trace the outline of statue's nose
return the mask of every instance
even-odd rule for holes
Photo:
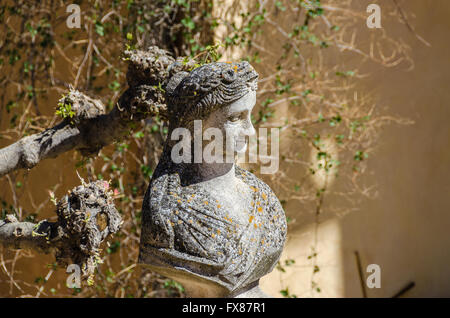
[[[250,118],[249,117],[246,121],[242,134],[246,136],[251,136],[256,134],[256,131],[252,123]]]
[[[250,128],[248,129],[248,133],[246,133],[246,135],[251,136],[255,135],[256,133],[256,131],[253,125],[251,124],[250,123]]]

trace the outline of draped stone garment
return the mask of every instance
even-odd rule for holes
[[[272,270],[278,261],[286,239],[286,221],[284,212],[278,199],[269,187],[250,172],[236,166],[235,173],[251,190],[253,198],[247,212],[248,218],[244,225],[232,219],[216,199],[195,184],[184,186],[180,184],[179,174],[172,166],[170,158],[163,154],[144,198],[139,262],[150,265],[157,272],[170,277],[174,270],[178,272],[217,284],[230,293],[250,285]]]

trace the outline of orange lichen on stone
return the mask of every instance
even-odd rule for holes
[[[208,201],[204,201],[204,204],[207,205],[208,205]]]
[[[258,212],[262,212],[263,208],[262,210],[262,207],[258,206],[260,207],[257,208]]]
[[[262,193],[262,196],[265,201],[267,201],[267,195],[264,193]]]
[[[221,205],[219,204],[218,203],[217,208],[221,208]]]
[[[253,221],[254,217],[252,214],[249,219],[249,223],[251,223]]]
[[[230,218],[228,214],[227,215],[223,217],[223,218],[231,223],[233,222],[231,218]]]

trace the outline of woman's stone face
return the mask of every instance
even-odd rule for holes
[[[224,154],[234,155],[234,152],[242,153],[246,151],[247,145],[246,136],[250,136],[255,134],[255,130],[251,121],[251,113],[256,101],[256,91],[250,89],[247,94],[229,105],[221,108],[213,112],[203,123],[203,129],[204,133],[208,128],[215,128],[221,131],[223,138],[223,150]],[[209,141],[204,141],[204,146],[211,142]]]

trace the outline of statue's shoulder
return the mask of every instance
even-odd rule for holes
[[[272,207],[283,212],[284,212],[282,208],[281,204],[279,200],[270,186],[260,179],[255,175],[253,173],[238,166],[236,166],[236,175],[241,178],[243,182],[244,182],[255,192],[259,193],[263,200],[269,204]]]

